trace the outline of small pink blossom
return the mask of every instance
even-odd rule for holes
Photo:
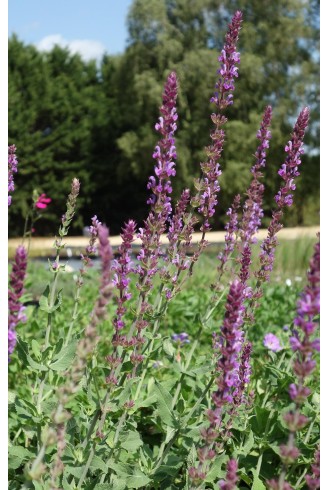
[[[39,209],[46,209],[51,201],[52,201],[52,199],[47,197],[44,193],[40,195],[36,203],[35,202],[35,207]]]
[[[266,334],[263,341],[263,345],[274,352],[276,352],[282,350],[279,340],[274,334],[270,333]]]

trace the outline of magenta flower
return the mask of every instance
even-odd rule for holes
[[[263,345],[273,352],[276,352],[282,350],[279,339],[273,334],[271,333],[267,333],[269,334],[266,334],[263,341]]]
[[[47,197],[45,193],[41,194],[35,204],[35,207],[38,209],[46,209],[51,201],[52,201],[52,199]]]

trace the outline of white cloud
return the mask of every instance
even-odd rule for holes
[[[44,37],[36,46],[41,51],[50,51],[56,44],[62,47],[67,47],[72,54],[79,53],[84,60],[87,61],[93,59],[100,59],[104,53],[106,49],[102,43],[97,41],[84,39],[80,40],[76,39],[71,41],[66,40],[62,35],[58,34],[55,34]]]

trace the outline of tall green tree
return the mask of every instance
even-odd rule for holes
[[[311,107],[311,126],[306,138],[306,155],[303,160],[294,210],[287,215],[286,225],[318,223],[319,153],[319,130],[318,80],[319,40],[318,0],[151,0],[133,0],[127,19],[129,36],[127,50],[120,56],[105,55],[99,66],[94,62],[86,62],[58,46],[48,53],[39,53],[34,46],[26,46],[14,36],[9,40],[9,142],[17,145],[20,164],[15,194],[15,205],[11,206],[11,233],[21,232],[23,218],[32,190],[37,188],[53,197],[53,214],[40,232],[52,232],[72,177],[77,175],[81,179],[80,219],[74,232],[79,233],[83,224],[87,224],[94,213],[111,227],[111,233],[118,233],[123,222],[132,217],[141,225],[148,212],[146,184],[154,166],[152,155],[157,136],[154,129],[166,77],[173,69],[177,72],[179,81],[177,149],[178,153],[177,174],[173,182],[175,200],[185,186],[193,186],[193,179],[199,175],[199,164],[205,157],[203,149],[209,142],[211,105],[209,101],[213,92],[219,66],[217,58],[222,48],[227,25],[236,9],[242,10],[244,19],[239,44],[241,61],[233,105],[228,111],[229,122],[226,127],[226,141],[221,164],[219,206],[213,226],[221,229],[226,219],[225,212],[237,192],[243,193],[250,180],[250,169],[257,144],[256,135],[264,108],[269,103],[273,106],[272,139],[265,172],[266,192],[264,206],[268,215],[273,203],[272,198],[279,184],[277,171],[285,156],[284,149],[299,109],[306,104]]]
[[[14,35],[9,42],[9,141],[16,144],[19,163],[19,172],[16,179],[15,206],[11,206],[11,233],[22,233],[24,216],[31,202],[31,196],[34,189],[44,192],[53,199],[47,215],[50,221],[46,222],[39,222],[42,227],[39,231],[53,232],[53,223],[60,217],[60,213],[64,208],[66,196],[70,189],[70,184],[73,177],[78,177],[81,182],[81,190],[80,207],[86,208],[96,187],[90,178],[90,168],[92,164],[91,145],[91,127],[98,120],[101,101],[97,98],[103,94],[99,89],[96,62],[86,63],[77,55],[72,56],[68,51],[57,46],[50,53],[40,53],[34,46],[25,46]],[[77,224],[81,231],[83,224],[82,216]]]

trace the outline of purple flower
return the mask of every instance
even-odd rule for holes
[[[315,459],[314,464],[311,465],[312,472],[312,476],[308,475],[305,476],[305,477],[309,490],[315,490],[320,488],[320,449],[318,449],[315,453]]]
[[[218,259],[220,260],[220,264],[218,267],[218,272],[222,275],[225,265],[228,260],[231,253],[233,252],[236,240],[238,228],[238,210],[240,206],[240,202],[241,198],[239,194],[233,200],[232,207],[228,209],[226,215],[229,216],[229,220],[224,229],[228,232],[225,235],[225,247],[223,252],[218,255]]]
[[[313,339],[312,336],[318,328],[318,322],[315,318],[320,312],[320,241],[315,246],[314,254],[310,262],[310,267],[308,273],[308,282],[297,304],[297,314],[294,323],[295,328],[293,334],[290,338],[290,344],[293,351],[299,354],[293,365],[294,371],[298,378],[298,390],[304,388],[305,378],[313,372],[316,366],[316,362],[313,358],[313,354],[320,349],[320,344],[318,338]],[[292,395],[296,389],[296,385],[291,385],[290,390],[290,394],[293,400],[296,397]]]
[[[239,382],[237,387],[233,394],[233,399],[235,406],[239,406],[242,403],[246,401],[245,392],[246,386],[249,384],[252,371],[251,368],[250,359],[252,351],[252,344],[248,341],[246,341],[243,347],[242,354],[241,354],[239,370],[238,374]]]
[[[153,176],[149,177],[148,188],[152,190],[153,194],[148,202],[151,206],[151,210],[148,217],[144,223],[144,228],[140,228],[137,238],[141,239],[142,245],[138,257],[140,264],[137,270],[140,280],[136,287],[144,293],[151,290],[153,286],[153,276],[158,272],[158,261],[160,253],[160,235],[166,231],[166,224],[169,219],[172,210],[171,201],[169,195],[172,191],[170,177],[175,175],[174,163],[172,159],[176,158],[174,134],[177,128],[176,121],[178,117],[176,111],[177,85],[177,79],[176,75],[173,71],[168,77],[164,88],[163,97],[163,104],[160,109],[161,116],[155,128],[162,136],[155,149],[154,158],[158,161],[154,171],[157,178]]]
[[[256,162],[251,171],[253,179],[249,188],[246,193],[248,197],[244,205],[243,214],[240,230],[240,235],[243,243],[247,243],[254,242],[254,236],[257,232],[260,226],[263,215],[262,205],[264,189],[264,185],[259,181],[263,176],[260,168],[265,167],[266,161],[266,151],[269,147],[269,140],[271,137],[271,133],[268,129],[270,125],[272,116],[272,110],[271,106],[267,106],[264,112],[260,130],[258,132],[257,137],[260,141],[260,144],[255,152]]]
[[[236,489],[236,485],[239,479],[237,475],[238,465],[238,461],[233,459],[232,459],[228,461],[227,466],[226,480],[220,480],[219,483],[220,490],[234,490]]]
[[[263,345],[274,352],[278,352],[278,351],[282,350],[279,339],[273,334],[271,333],[267,333],[269,334],[266,334],[263,341]]]
[[[226,303],[226,310],[223,324],[221,328],[220,335],[215,334],[213,337],[213,348],[218,351],[218,359],[216,369],[219,375],[217,379],[217,391],[212,395],[213,401],[218,410],[221,411],[224,405],[232,403],[233,399],[232,394],[234,388],[238,388],[240,383],[239,374],[240,363],[239,360],[239,353],[242,349],[243,337],[243,333],[241,327],[243,323],[244,305],[244,287],[242,283],[236,279],[231,284]],[[210,416],[212,411],[208,411]]]
[[[234,85],[234,79],[238,77],[238,68],[236,67],[236,63],[240,63],[240,57],[236,49],[237,44],[242,21],[242,14],[240,11],[236,11],[229,26],[225,39],[225,43],[218,60],[222,64],[218,72],[220,77],[216,85],[217,92],[215,92],[214,97],[212,97],[211,101],[218,105],[221,110],[232,104],[233,104],[233,92],[235,88]]]
[[[127,301],[131,298],[131,294],[129,291],[130,278],[128,276],[132,271],[132,263],[130,255],[131,253],[132,244],[136,230],[136,224],[133,220],[129,220],[124,226],[121,234],[122,242],[118,250],[119,258],[113,261],[112,269],[114,273],[113,283],[119,291],[119,295],[116,299],[117,305],[116,315],[113,320],[114,329],[116,333],[125,327],[125,322],[123,321],[123,317],[126,311],[124,304]]]
[[[152,190],[153,195],[148,202],[159,215],[160,220],[163,214],[163,219],[166,220],[168,216],[172,211],[171,202],[171,198],[167,195],[172,192],[170,177],[176,175],[174,159],[177,159],[174,135],[177,128],[176,122],[178,118],[176,109],[177,87],[177,79],[174,71],[168,77],[164,90],[163,97],[163,104],[160,109],[162,116],[159,117],[159,122],[155,125],[155,129],[162,135],[162,139],[158,143],[153,154],[153,158],[158,162],[154,169],[155,174],[158,180],[153,176],[150,177],[147,187]]]
[[[10,356],[14,350],[16,343],[16,335],[15,328],[19,322],[26,321],[26,318],[23,312],[26,308],[21,304],[20,299],[24,291],[24,283],[27,267],[27,251],[23,246],[19,246],[16,251],[13,265],[9,280],[8,303],[8,311],[9,315],[8,322],[8,352]]]
[[[284,208],[292,204],[292,195],[291,191],[295,190],[294,180],[299,174],[298,168],[301,162],[300,157],[303,152],[303,141],[305,133],[309,120],[309,110],[306,106],[300,113],[295,125],[291,138],[285,150],[288,154],[284,163],[278,173],[283,179],[284,183],[275,197],[278,209],[273,212],[271,221],[268,230],[268,235],[261,245],[260,260],[261,265],[259,271],[254,274],[261,282],[269,280],[271,271],[272,271],[277,243],[277,234],[283,226],[281,222]]]
[[[8,193],[13,192],[14,190],[14,181],[13,174],[17,172],[17,167],[18,163],[16,155],[16,146],[14,145],[10,145],[12,146],[8,146]],[[12,198],[9,194],[8,197],[8,206],[12,205],[11,204]]]
[[[106,314],[106,307],[109,300],[112,294],[111,273],[111,262],[113,255],[111,246],[109,240],[109,229],[104,225],[99,225],[98,232],[99,245],[98,246],[98,252],[101,259],[101,280],[100,293],[94,311],[95,316],[101,319],[105,318]]]
[[[178,344],[179,346],[182,345],[187,344],[185,343],[190,343],[189,336],[187,333],[182,333],[178,334],[172,334],[171,336],[172,340]]]

